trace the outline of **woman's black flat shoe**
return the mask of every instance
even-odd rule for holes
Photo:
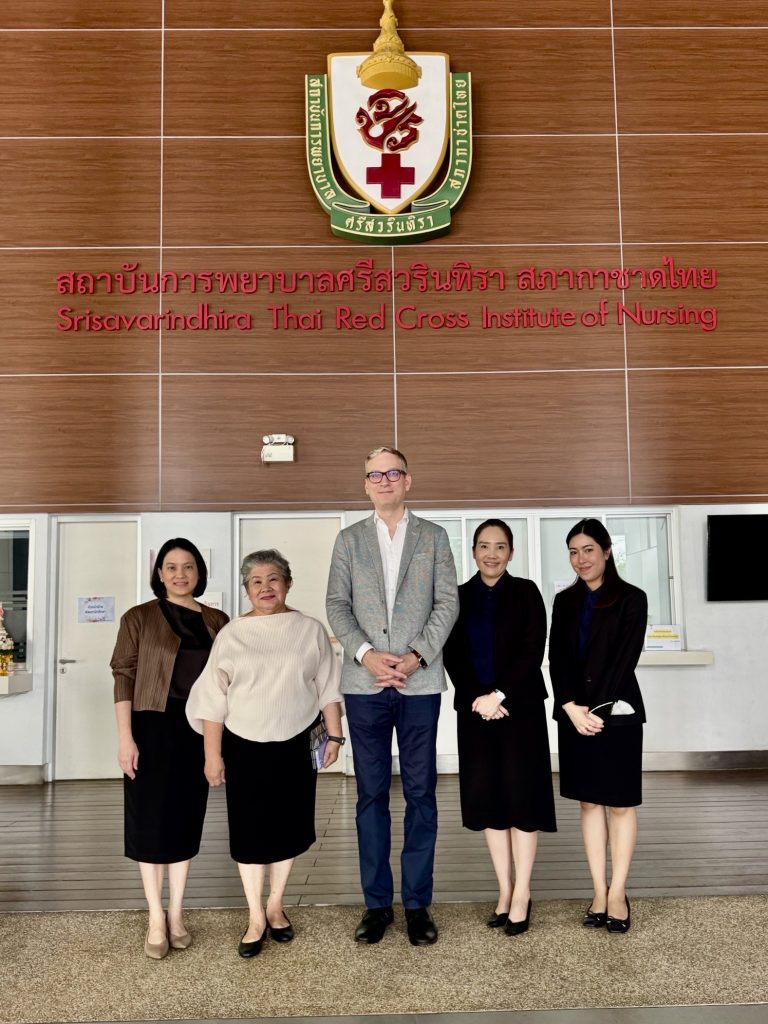
[[[606,926],[608,918],[607,912],[595,912],[590,909],[588,909],[585,914],[581,925],[584,927],[596,929]]]
[[[509,936],[513,936],[521,934],[527,931],[529,927],[532,906],[532,902],[529,898],[525,920],[516,922],[508,919],[504,927],[505,934]]]
[[[292,925],[286,914],[285,916],[288,923],[287,927],[278,928],[270,925],[269,927],[271,938],[278,943],[286,943],[293,940],[295,933]]]
[[[508,913],[495,913],[487,920],[487,927],[494,929],[504,927],[508,919]]]
[[[244,958],[252,958],[256,956],[260,953],[268,931],[268,927],[265,927],[264,932],[256,941],[245,942],[242,938],[238,946],[238,954]],[[247,934],[248,928],[244,934]]]
[[[630,901],[625,895],[627,914],[626,918],[621,919],[607,916],[607,931],[613,933],[625,933],[629,931],[631,923]]]

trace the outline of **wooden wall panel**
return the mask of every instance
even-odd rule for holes
[[[324,237],[334,245],[328,221],[312,193],[304,165],[304,140],[227,139],[191,141],[172,139],[165,142],[165,208],[164,237],[167,245],[260,245],[312,244]],[[615,146],[612,139],[561,138],[557,139],[521,139],[513,146],[501,139],[479,140],[474,158],[473,186],[457,211],[451,235],[437,244],[477,243],[602,242],[619,240],[615,168]]]
[[[688,0],[613,0],[614,20],[617,27],[641,25],[646,26],[765,26],[768,22],[765,0],[705,0],[699,3]]]
[[[173,251],[165,255],[164,269],[175,272],[212,270],[239,274],[260,271],[264,274],[256,294],[207,294],[203,291],[165,296],[163,308],[188,314],[196,313],[204,302],[212,311],[243,312],[253,319],[250,330],[165,330],[163,340],[163,367],[166,372],[290,373],[295,372],[393,372],[393,336],[390,293],[362,291],[359,279],[355,291],[309,293],[309,278],[295,279],[296,293],[270,292],[267,272],[284,273],[287,287],[294,287],[294,276],[328,269],[334,274],[355,268],[358,261],[372,260],[374,267],[388,268],[391,259],[388,248],[321,248]],[[368,323],[355,318],[364,316]]]
[[[660,316],[660,323],[639,325],[627,318],[627,354],[629,367],[738,366],[768,365],[764,325],[766,290],[765,279],[768,262],[768,245],[700,245],[676,246],[672,244],[662,247],[625,245],[625,262],[628,267],[662,267],[664,258],[671,258],[682,271],[691,268],[715,268],[718,283],[714,289],[691,288],[641,289],[635,280],[625,296],[625,304],[636,314],[636,303],[640,303],[647,321],[653,320],[655,310],[669,310],[676,314],[689,322],[670,323],[666,316]],[[713,308],[717,319],[715,330],[703,329],[712,319]]]
[[[681,500],[692,499],[706,500],[751,497],[765,500],[768,495],[768,427],[765,410],[768,406],[768,367],[757,370],[637,371],[631,372],[629,388],[632,466],[634,493],[636,501],[664,500],[667,495]]]
[[[768,127],[768,82],[765,75],[768,62],[768,32],[743,29],[713,33],[699,30],[650,31],[630,30],[616,34],[616,62],[619,129],[630,132],[765,132]]]
[[[415,464],[414,504],[556,504],[766,496],[765,348],[762,329],[768,272],[768,141],[765,66],[768,55],[768,4],[754,0],[697,4],[651,0],[522,0],[516,3],[398,0],[396,10],[408,50],[447,50],[454,68],[474,74],[475,144],[472,183],[447,235],[423,246],[371,248],[335,238],[310,188],[304,157],[303,75],[325,69],[326,52],[371,48],[382,5],[342,0],[330,11],[306,0],[242,4],[239,0],[116,0],[111,4],[8,0],[0,8],[0,344],[6,409],[17,425],[1,456],[7,509],[364,507],[359,461],[367,448],[398,439]],[[460,291],[437,288],[367,292],[309,292],[305,278],[294,293],[218,291],[58,295],[56,273],[117,271],[127,262],[147,272],[338,272],[367,259],[379,270],[425,264],[429,273],[502,268],[508,287]],[[666,256],[679,267],[716,267],[717,288],[640,288],[638,272],[623,293],[614,276],[606,288],[520,289],[519,269],[620,268],[622,255],[629,271],[661,266]],[[248,330],[57,332],[57,307],[115,313],[198,312],[200,306],[252,315]],[[482,329],[482,305],[497,313],[527,307],[589,313],[604,300],[605,327]],[[288,430],[299,438],[296,465],[263,467],[258,460],[262,432]],[[311,330],[273,329],[270,305],[317,316]],[[410,327],[418,313],[466,315],[466,328]],[[337,306],[371,316],[384,304],[381,320],[351,331],[335,320]],[[693,314],[716,308],[717,330],[704,331]]]
[[[416,33],[413,40],[420,50],[449,52],[454,71],[472,70],[474,132],[481,135],[522,135],[532,133],[581,133],[614,131],[614,116],[611,43],[610,34],[604,31],[462,31],[458,29],[433,30]]]
[[[305,117],[304,74],[326,72],[326,53],[338,50],[369,52],[372,41],[370,32],[334,33],[330,30],[313,32],[289,31],[252,32],[232,31],[170,32],[166,42],[165,88],[165,128],[168,135],[223,135],[304,136]],[[264,91],[266,54],[270,62],[269,89]]]
[[[496,0],[477,0],[469,6],[464,0],[442,0],[438,5],[431,0],[398,0],[396,11],[405,37],[408,27],[523,27],[544,26],[549,27],[610,26],[610,0],[517,0],[513,3],[500,3]],[[344,28],[366,26],[377,32],[381,6],[377,1],[340,0],[330,8],[319,6],[311,0],[287,0],[281,3],[246,4],[239,0],[209,0],[204,5],[197,0],[166,0],[166,23],[168,27],[207,28],[275,28],[300,26],[310,28],[340,27]]]
[[[403,247],[395,253],[397,271],[428,263],[429,293],[419,292],[420,277],[412,276],[412,290],[402,291],[402,280],[395,293],[395,307],[400,310],[397,332],[397,368],[402,372],[526,370],[624,367],[624,332],[614,323],[588,328],[577,321],[584,312],[595,310],[603,293],[586,290],[567,290],[567,278],[560,278],[557,290],[535,291],[518,288],[518,273],[526,268],[588,268],[621,266],[619,247],[496,248],[492,247],[456,248],[447,246],[426,251],[417,247]],[[533,309],[551,317],[550,322],[560,324],[563,311],[572,311],[577,319],[575,327],[503,327],[492,314],[506,314],[514,325],[515,310]],[[472,291],[436,291],[435,280],[444,285],[450,272],[462,273],[462,264],[468,264],[474,281]],[[487,290],[477,290],[483,279],[477,271],[500,269],[504,275],[505,290],[499,290],[497,277],[493,277]],[[441,327],[441,317],[453,314],[454,327]],[[464,313],[470,325],[462,328],[459,314]],[[525,312],[518,312],[517,323],[525,323]],[[418,313],[431,314],[419,322]]]
[[[14,378],[12,385],[3,387],[5,421],[12,424],[12,442],[3,445],[3,510],[48,505],[50,511],[66,506],[86,505],[108,508],[127,503],[153,508],[157,500],[157,403],[157,378],[129,376],[83,377]]]
[[[304,139],[247,139],[189,140],[170,139],[165,141],[164,242],[168,246],[255,245],[286,246],[316,243],[327,219],[312,193],[306,170]],[[335,244],[326,226],[328,243]]]
[[[615,165],[615,144],[612,138],[524,138],[513,140],[490,138],[477,140],[473,157],[472,184],[456,213],[451,233],[435,243],[450,245],[469,243],[485,244],[610,243],[618,240],[618,204]]]
[[[765,241],[768,237],[768,136],[721,136],[624,137],[621,142],[622,208],[625,241]]]
[[[380,444],[391,444],[395,434],[392,406],[393,376],[354,377],[325,376],[281,378],[232,376],[222,377],[190,376],[165,378],[163,409],[163,502],[165,507],[277,508],[368,505],[363,488],[363,460],[365,453]],[[288,432],[296,437],[297,462],[264,466],[259,459],[263,433]]]
[[[57,275],[72,272],[95,275],[105,271],[119,271],[122,264],[141,262],[142,268],[150,272],[158,270],[157,255],[133,251],[59,250],[54,252],[0,251],[0,345],[2,349],[2,370],[7,373],[152,373],[158,370],[159,347],[157,330],[122,329],[116,333],[84,330],[85,321],[76,322],[75,316],[115,314],[128,316],[159,311],[158,296],[142,295],[106,294],[100,282],[96,294],[58,294]],[[73,328],[59,331],[59,325]]]
[[[125,246],[159,244],[159,204],[160,145],[158,140],[0,140],[0,245],[28,246]]]
[[[368,31],[329,31],[222,31],[172,32],[167,35],[165,62],[165,131],[171,135],[304,135],[303,74],[325,71],[328,52],[369,52],[375,35]],[[414,35],[414,50],[450,52],[452,70],[476,69],[472,79],[475,105],[474,130],[480,134],[523,134],[533,132],[605,132],[614,130],[611,40],[607,32],[569,32],[563,46],[562,33],[431,30]],[[269,101],[263,97],[264,55],[267,47],[276,72],[270,76]]]
[[[413,501],[428,504],[513,504],[566,503],[596,500],[627,502],[629,493],[625,420],[625,374],[585,372],[475,376],[403,376],[398,379],[399,441],[414,469]]]
[[[42,29],[159,28],[162,24],[162,0],[109,0],[108,4],[96,0],[12,0],[4,0],[0,12],[0,29]]]
[[[79,33],[69,32],[20,33],[0,32],[0,94],[6,98],[0,109],[0,135],[76,136],[160,134],[160,79],[161,41],[159,33],[133,32],[99,32]]]

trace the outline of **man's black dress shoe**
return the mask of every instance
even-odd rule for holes
[[[629,931],[631,923],[630,901],[625,895],[627,914],[626,918],[617,918],[607,915],[607,931],[613,933],[625,933]]]
[[[509,936],[513,936],[521,934],[527,931],[529,927],[532,906],[532,902],[529,898],[525,920],[519,921],[513,921],[508,919],[505,925],[505,934]]]
[[[295,933],[292,924],[285,914],[288,925],[280,928],[270,925],[269,927],[271,938],[278,943],[286,943],[293,940]]]
[[[387,927],[394,922],[393,907],[384,907],[382,908],[370,908],[365,911],[360,922],[355,931],[354,937],[356,941],[368,944],[378,943],[382,938]]]
[[[421,908],[405,909],[408,936],[412,945],[419,946],[424,946],[436,943],[438,936],[438,930],[435,922],[428,908]]]
[[[504,927],[508,919],[508,913],[495,913],[487,920],[487,927],[494,929]]]
[[[261,952],[263,944],[268,932],[268,927],[265,927],[264,932],[256,941],[245,942],[242,938],[238,946],[238,952],[241,957],[246,958],[252,958],[256,956]],[[247,934],[248,928],[244,934]]]
[[[582,922],[582,927],[597,929],[605,926],[608,918],[607,912],[595,912],[590,909],[587,909]]]

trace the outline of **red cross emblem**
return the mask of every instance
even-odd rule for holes
[[[415,181],[415,167],[409,166],[401,166],[400,153],[383,153],[380,167],[366,167],[366,184],[381,184],[381,193],[382,199],[387,198],[401,199],[401,189],[403,185],[412,185]]]

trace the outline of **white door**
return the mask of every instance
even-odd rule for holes
[[[337,658],[342,658],[341,644],[332,636],[325,612],[325,600],[329,570],[334,543],[341,526],[341,520],[339,516],[297,517],[281,518],[242,518],[240,528],[240,561],[253,550],[276,549],[289,561],[293,582],[287,601],[288,605],[321,621],[329,633]],[[250,603],[240,585],[240,610],[250,610]],[[340,757],[330,771],[341,771],[344,767],[344,758]]]
[[[137,602],[138,544],[138,524],[134,521],[102,521],[88,522],[60,522],[58,530],[58,577],[54,778],[59,779],[115,778],[121,775],[117,763],[117,741],[113,701],[113,683],[109,664],[122,614]],[[112,621],[86,621],[101,618]]]

